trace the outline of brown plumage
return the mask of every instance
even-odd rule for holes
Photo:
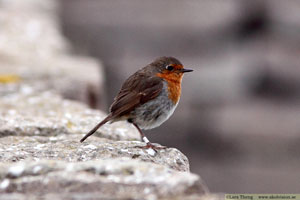
[[[189,72],[193,70],[184,69],[182,64],[176,59],[172,57],[161,57],[136,72],[127,79],[122,86],[118,94],[115,98],[110,108],[110,112],[107,117],[96,126],[79,141],[82,142],[104,124],[108,122],[113,122],[121,120],[126,120],[134,125],[139,131],[143,140],[147,143],[146,147],[157,148],[156,146],[152,145],[139,128],[148,129],[158,126],[166,120],[173,112],[176,107],[180,97],[181,89],[181,81],[184,72]]]

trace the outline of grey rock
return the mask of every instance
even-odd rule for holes
[[[180,171],[189,171],[189,165],[187,157],[178,150],[173,148],[169,148],[157,151],[157,152],[151,149],[144,149],[140,148],[146,144],[138,141],[114,141],[103,138],[94,137],[83,143],[78,142],[83,135],[73,134],[66,135],[61,135],[49,137],[35,136],[24,136],[20,137],[12,136],[5,137],[0,139],[0,162],[13,162],[20,161],[25,159],[38,160],[44,159],[63,160],[71,162],[82,161],[101,160],[113,158],[124,158],[122,157],[132,158],[132,160],[137,160],[156,163]]]
[[[11,64],[33,63],[39,60],[50,58],[55,61],[56,57],[51,58],[51,56],[57,56],[59,53],[66,54],[69,48],[68,43],[60,32],[60,27],[57,16],[55,18],[57,7],[58,9],[57,1],[49,0],[40,2],[35,0],[26,0],[22,1],[14,0],[10,1],[0,0],[1,8],[0,24],[2,28],[0,31],[1,38],[0,49],[1,60]]]
[[[0,24],[1,28],[0,33],[0,82],[1,86],[0,91],[0,95],[3,95],[17,92],[25,87],[29,87],[33,90],[39,92],[51,89],[55,90],[67,98],[81,101],[86,103],[93,107],[100,107],[103,102],[103,88],[102,65],[97,60],[88,57],[72,55],[67,41],[62,35],[57,17],[55,17],[57,5],[57,1],[48,0],[41,2],[34,0],[15,1],[17,0],[8,1],[0,0],[1,7]]]
[[[4,193],[15,192],[29,194],[49,194],[54,193],[59,194],[59,199],[67,194],[71,194],[80,199],[151,199],[174,197],[178,195],[207,194],[207,189],[202,184],[201,179],[196,175],[185,172],[181,172],[159,165],[126,158],[120,159],[113,159],[72,163],[61,161],[48,160],[32,162],[22,162],[15,164],[0,164],[0,175],[1,179],[0,186],[0,193]]]
[[[0,136],[15,135],[30,136],[34,135],[47,136],[53,136],[63,134],[82,134],[86,133],[94,126],[105,117],[105,113],[90,109],[86,105],[76,102],[63,99],[58,95],[49,91],[37,93],[33,92],[29,88],[17,94],[6,95],[0,99]],[[139,140],[140,138],[139,134],[136,128],[126,122],[118,122],[105,125],[94,135],[115,140]]]

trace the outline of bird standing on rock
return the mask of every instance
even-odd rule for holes
[[[142,132],[141,129],[151,129],[159,126],[169,118],[173,113],[178,104],[181,93],[181,83],[184,72],[191,72],[194,70],[188,69],[184,69],[180,61],[173,57],[161,57],[149,64],[132,75],[125,81],[110,108],[110,114],[98,124],[79,141],[82,142],[91,135],[96,132],[97,129],[107,122],[114,122],[122,120],[126,120],[134,125],[140,133],[142,139],[147,145],[140,148],[143,148],[161,149],[166,147],[157,146],[153,145]]]

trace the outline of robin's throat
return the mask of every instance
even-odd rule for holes
[[[182,75],[167,74],[164,74],[158,73],[157,76],[162,78],[167,81],[168,91],[168,96],[171,101],[175,104],[177,104],[180,98],[181,92],[181,85]]]

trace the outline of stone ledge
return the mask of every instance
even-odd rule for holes
[[[118,159],[96,160],[84,162],[70,162],[47,160],[22,162],[15,164],[10,163],[0,164],[0,176],[2,180],[0,184],[0,193],[6,193],[15,192],[29,194],[60,193],[59,197],[68,194],[77,193],[78,197],[85,195],[99,195],[104,197],[108,197],[112,199],[154,199],[166,197],[174,197],[180,194],[191,195],[193,194],[202,195],[207,193],[207,188],[201,183],[201,179],[196,175],[186,172],[180,172],[161,165],[134,160],[127,158]],[[98,198],[100,196],[92,196]]]
[[[133,161],[137,160],[159,164],[175,170],[189,172],[189,163],[187,157],[178,150],[174,148],[169,148],[156,152],[151,149],[141,149],[136,146],[144,146],[144,143],[137,141],[114,141],[103,138],[96,137],[90,138],[89,142],[80,143],[81,135],[70,134],[68,135],[63,134],[63,135],[47,137],[35,136],[11,136],[0,138],[0,162],[14,162],[28,159],[36,161],[45,159],[58,160],[72,162],[98,160],[103,160],[113,158],[132,158]]]

